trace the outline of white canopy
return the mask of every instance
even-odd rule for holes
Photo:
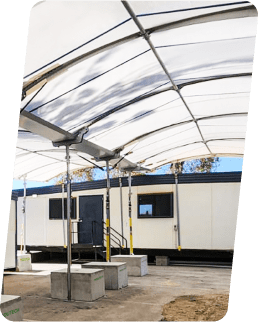
[[[71,146],[71,170],[105,164],[101,157],[113,156],[113,166],[123,158],[120,164],[124,169],[139,166],[145,168],[154,169],[170,162],[212,156],[243,156],[257,21],[257,12],[254,6],[246,1],[231,2],[213,1],[148,1],[130,2],[110,1],[101,2],[89,1],[51,2],[40,2],[32,8],[28,40],[20,124],[14,177],[19,178],[26,175],[28,180],[46,181],[65,171],[65,147],[53,147],[52,141],[61,141],[54,135],[62,132],[62,139],[72,139],[81,128],[86,128],[82,143]]]

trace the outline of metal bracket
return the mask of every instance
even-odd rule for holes
[[[149,32],[145,30],[144,32],[140,32],[142,37],[144,37],[145,40],[149,40],[150,36],[150,33]]]
[[[22,102],[26,97],[26,93],[23,89],[22,91],[21,100]]]
[[[146,168],[142,167],[138,164],[136,165],[138,166],[132,167],[124,167],[119,170],[122,172],[140,172],[144,171],[149,172],[150,170]]]
[[[96,158],[98,157],[95,157],[95,159],[97,162],[100,161],[109,161],[114,159],[118,159],[120,156],[120,154],[119,153],[115,153],[115,154],[111,156],[105,156]]]
[[[113,151],[114,155],[104,156],[96,158],[98,157],[95,157],[96,162],[97,161],[109,161],[111,160],[120,158],[120,153],[123,149],[123,147],[120,147],[118,148]]]
[[[57,142],[52,142],[53,146],[56,147],[65,146],[69,146],[73,144],[77,144],[82,142],[84,134],[85,134],[90,130],[86,127],[81,128],[79,131],[74,134],[74,138],[70,140],[59,141]]]

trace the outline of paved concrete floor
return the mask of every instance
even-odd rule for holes
[[[60,269],[67,266],[64,264],[33,264],[33,271],[21,273],[13,273],[9,275],[5,274],[4,281],[4,286],[5,294],[17,295],[21,296],[24,304],[24,320],[43,321],[160,321],[162,317],[162,306],[179,296],[186,295],[221,294],[228,294],[230,285],[231,269],[227,268],[213,268],[169,266],[148,266],[149,274],[142,277],[137,277],[129,276],[129,283],[128,287],[118,290],[106,290],[106,296],[93,302],[86,302],[78,301],[68,302],[51,299],[50,286],[50,271]],[[77,264],[72,267],[81,267]]]

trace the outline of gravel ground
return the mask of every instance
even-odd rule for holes
[[[148,266],[149,274],[142,277],[135,277],[129,276],[129,286],[119,290],[106,290],[105,296],[93,302],[73,301],[69,302],[55,299],[51,299],[51,293],[50,272],[63,267],[54,264],[50,266],[46,265],[34,264],[32,272],[18,273],[9,274],[5,271],[4,282],[4,294],[21,296],[24,306],[23,319],[27,321],[159,321],[164,320],[193,321],[197,319],[215,321],[218,316],[223,316],[227,309],[227,303],[231,274],[231,269],[225,268],[158,266]]]

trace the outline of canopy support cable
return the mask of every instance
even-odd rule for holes
[[[103,171],[105,170],[100,166],[93,162],[82,156],[77,153],[78,156],[84,160],[90,163],[99,169]]]

